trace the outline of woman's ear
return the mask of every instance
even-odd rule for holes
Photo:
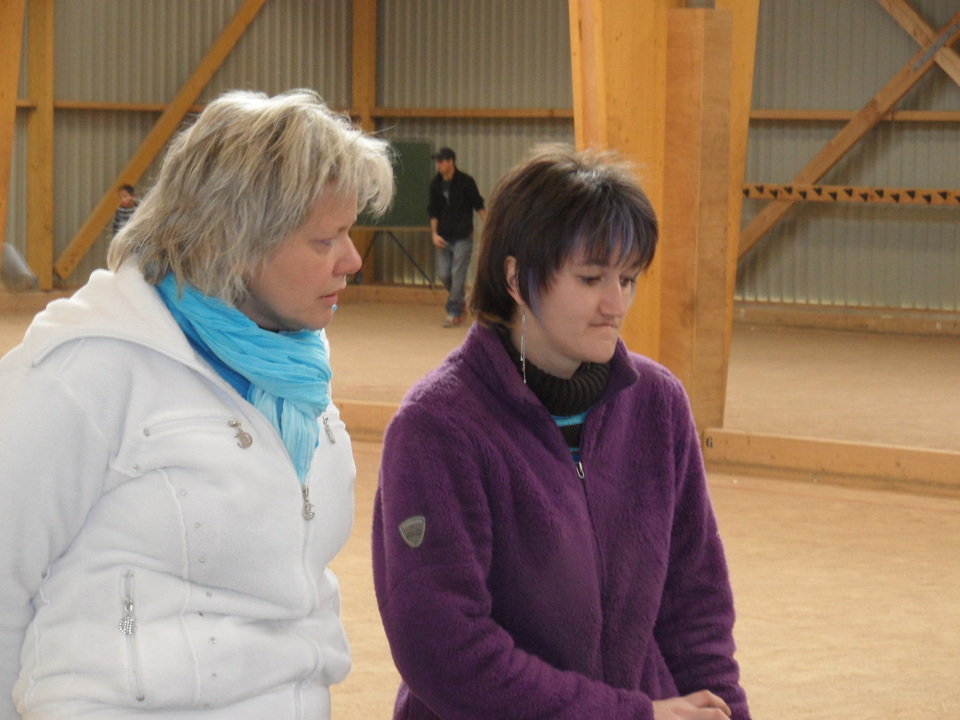
[[[518,287],[517,268],[516,258],[513,256],[507,256],[504,261],[504,273],[508,291],[510,295],[518,305],[523,306],[524,304]]]

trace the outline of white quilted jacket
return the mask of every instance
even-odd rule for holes
[[[98,270],[71,299],[55,301],[34,320],[23,342],[0,362],[0,719],[127,718],[146,710],[155,720],[329,718],[329,685],[342,680],[350,668],[350,651],[339,617],[339,585],[327,566],[346,541],[352,525],[355,470],[349,438],[335,406],[328,406],[307,483],[316,516],[306,521],[298,476],[273,426],[196,355],[152,286],[130,265],[116,274]]]

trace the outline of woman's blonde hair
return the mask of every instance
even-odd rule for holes
[[[180,286],[188,284],[235,307],[246,297],[245,279],[305,220],[314,202],[325,194],[356,196],[358,213],[368,208],[374,216],[384,213],[393,199],[394,185],[390,147],[386,141],[365,135],[346,118],[332,112],[315,92],[301,88],[271,98],[260,92],[229,91],[208,104],[193,124],[172,140],[157,180],[123,230],[115,238],[108,251],[108,265],[112,271],[134,258],[147,281],[156,285],[171,271]]]

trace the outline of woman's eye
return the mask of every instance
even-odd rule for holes
[[[599,280],[599,276],[581,276],[580,279],[581,282],[586,285],[592,285],[596,284]]]
[[[622,277],[620,280],[621,287],[626,288],[631,288],[635,286],[637,282],[637,276],[631,277]]]

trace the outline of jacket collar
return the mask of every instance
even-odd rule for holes
[[[451,358],[456,362],[463,362],[484,384],[489,392],[499,396],[505,396],[514,404],[542,409],[542,405],[528,386],[523,383],[521,376],[502,343],[496,330],[481,325],[475,322],[471,327],[464,342]],[[610,362],[610,377],[607,385],[597,402],[602,403],[638,382],[640,375],[629,358],[629,352],[622,341],[618,339],[616,348]]]
[[[112,338],[140,345],[161,353],[192,367],[202,367],[189,343],[153,286],[146,282],[135,264],[129,263],[116,272],[96,270],[87,283],[70,297],[53,301],[33,320],[22,341],[24,361],[36,366],[55,349],[67,342],[88,337]]]

